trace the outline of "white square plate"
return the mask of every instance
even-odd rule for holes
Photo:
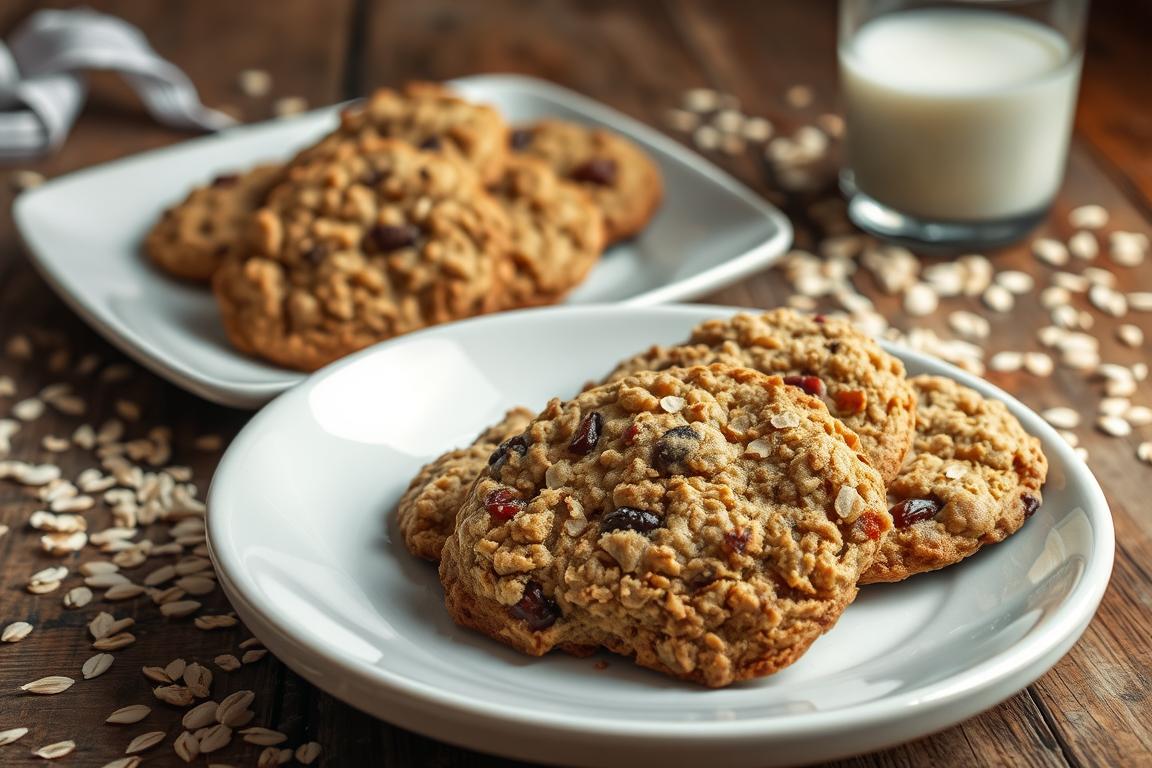
[[[14,207],[15,221],[41,273],[67,303],[104,336],[149,369],[202,397],[231,406],[257,407],[304,378],[302,374],[254,360],[235,351],[226,340],[210,291],[171,280],[152,268],[140,255],[140,241],[162,210],[214,175],[283,157],[315,140],[336,123],[337,106],[293,118],[246,126],[70,174],[20,196]],[[487,75],[461,79],[450,83],[467,97],[496,105],[511,123],[551,116],[606,127],[637,142],[660,164],[666,187],[665,200],[654,221],[639,238],[613,248],[568,300],[572,303],[615,302],[644,305],[698,298],[763,268],[784,253],[791,240],[791,226],[782,213],[714,165],[651,128],[597,102],[541,80],[519,76]]]
[[[323,369],[257,414],[230,445],[212,481],[208,502],[207,537],[221,585],[246,626],[279,658],[312,682],[366,712],[438,739],[519,759],[587,766],[758,766],[804,764],[867,752],[946,728],[1002,701],[1044,673],[1072,646],[1088,624],[1107,586],[1115,540],[1107,502],[1087,467],[1050,425],[1006,393],[939,360],[889,346],[912,374],[946,375],[1004,404],[1042,444],[1050,465],[1041,508],[1017,534],[955,566],[896,584],[867,585],[839,621],[797,663],[772,676],[714,690],[661,677],[617,657],[525,656],[451,622],[434,566],[409,556],[395,522],[395,505],[420,466],[448,448],[464,444],[513,405],[542,408],[551,396],[572,396],[583,383],[655,343],[676,343],[699,322],[737,310],[703,306],[601,306],[533,309],[444,325],[378,345]],[[508,362],[509,347],[533,364],[530,373]]]

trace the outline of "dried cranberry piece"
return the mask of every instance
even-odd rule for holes
[[[510,147],[514,150],[523,150],[531,144],[533,136],[531,130],[527,129],[517,129],[512,131],[509,137],[509,141]]]
[[[215,177],[211,183],[211,186],[216,187],[230,187],[235,185],[239,180],[239,175],[235,174],[223,174]]]
[[[439,150],[441,146],[441,141],[439,137],[435,136],[430,136],[422,141],[419,145],[419,149],[423,150],[434,151]]]
[[[741,554],[745,551],[749,538],[749,533],[746,529],[738,528],[731,531],[725,531],[723,540],[725,548],[730,552],[737,554]]]
[[[415,245],[420,233],[416,227],[409,225],[394,226],[390,225],[376,225],[366,233],[363,245],[366,251],[386,253]]]
[[[647,533],[661,526],[662,522],[660,518],[651,512],[630,507],[620,507],[605,515],[600,524],[600,533],[605,533],[620,530],[630,530],[642,533]]]
[[[1022,494],[1021,499],[1023,506],[1025,519],[1027,519],[1034,515],[1041,504],[1041,500],[1030,494]]]
[[[630,446],[634,444],[640,430],[639,424],[633,421],[625,431],[622,440],[624,444]]]
[[[569,452],[580,455],[586,455],[594,449],[601,435],[603,420],[601,415],[597,412],[591,412],[582,419],[575,435],[569,444]]]
[[[864,512],[860,517],[858,521],[862,531],[870,540],[875,541],[879,539],[884,530],[883,520],[873,512]]]
[[[542,586],[537,581],[529,581],[525,586],[522,598],[515,604],[508,608],[508,613],[512,618],[524,621],[531,631],[540,631],[553,625],[562,616],[559,607],[555,601],[545,596]]]
[[[701,437],[691,426],[685,425],[670,429],[661,436],[653,445],[651,463],[659,472],[677,474],[682,473],[680,464],[686,459],[697,446]]]
[[[615,182],[617,175],[617,164],[613,158],[593,158],[572,170],[569,177],[574,181],[593,184],[600,186],[609,186]]]
[[[823,324],[827,322],[827,317],[822,314],[815,314],[812,318],[815,323],[819,324]]]
[[[520,499],[508,488],[500,488],[489,493],[486,497],[484,503],[486,511],[493,517],[503,521],[509,520],[525,507],[526,503]]]
[[[506,462],[510,451],[513,451],[522,456],[525,455],[530,444],[530,438],[525,434],[520,434],[509,439],[500,444],[497,448],[490,456],[488,462],[493,475],[497,474]]]
[[[823,382],[819,377],[810,375],[790,375],[783,378],[784,383],[790,385],[795,386],[801,389],[806,393],[813,396],[820,397],[825,394],[825,386]]]
[[[917,522],[934,518],[942,506],[938,501],[931,499],[908,499],[898,503],[891,508],[890,512],[895,526],[899,528],[905,528]]]

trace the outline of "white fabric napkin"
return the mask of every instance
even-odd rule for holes
[[[42,10],[29,17],[0,47],[0,161],[33,157],[53,150],[64,141],[87,95],[83,70],[110,70],[120,73],[141,99],[148,111],[157,121],[179,128],[213,131],[235,125],[235,119],[201,104],[195,87],[182,71],[158,55],[137,28],[115,17],[85,9],[68,10]]]

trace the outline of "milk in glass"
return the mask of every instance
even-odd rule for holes
[[[945,8],[904,10],[867,20],[841,47],[839,55],[847,121],[846,149],[857,189],[882,204],[907,215],[930,220],[965,221],[1004,219],[1038,212],[1049,205],[1062,179],[1077,89],[1080,58],[1054,30],[1023,17],[993,11]]]

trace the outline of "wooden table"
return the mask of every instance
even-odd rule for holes
[[[531,73],[577,89],[659,127],[686,88],[704,85],[737,95],[748,113],[766,115],[785,133],[836,107],[833,3],[683,2],[524,2],[516,0],[396,2],[364,0],[154,3],[149,0],[101,0],[92,4],[141,26],[157,49],[187,70],[207,101],[252,122],[270,117],[275,97],[300,96],[320,106],[414,77],[440,79],[489,70]],[[1102,607],[1081,641],[1050,673],[1004,704],[933,737],[843,762],[842,765],[1151,765],[1152,627],[1152,467],[1135,459],[1136,444],[1152,436],[1147,427],[1122,440],[1091,429],[1101,385],[1059,367],[1051,378],[989,374],[1035,408],[1067,404],[1081,411],[1086,425],[1077,431],[1112,505],[1118,541],[1115,572]],[[20,487],[0,481],[0,520],[12,528],[0,541],[0,624],[26,618],[37,626],[29,639],[0,649],[0,730],[25,724],[32,732],[17,745],[0,748],[3,765],[39,764],[30,748],[72,737],[80,746],[63,764],[99,766],[119,755],[130,737],[151,729],[178,733],[178,711],[159,705],[145,723],[125,729],[101,724],[112,709],[151,698],[139,667],[179,657],[206,661],[234,649],[246,635],[239,629],[211,632],[172,627],[146,599],[115,604],[114,613],[136,617],[137,644],[119,652],[110,672],[54,697],[16,694],[18,685],[51,673],[78,676],[80,662],[92,653],[81,628],[103,604],[65,611],[58,593],[37,597],[23,590],[28,575],[56,561],[42,554],[25,520],[40,505]],[[1147,232],[1152,214],[1152,78],[1147,77],[1146,31],[1152,27],[1152,5],[1100,0],[1093,10],[1077,131],[1065,187],[1045,231],[1059,238],[1070,234],[1065,215],[1075,205],[1100,202],[1112,213],[1110,227]],[[174,431],[175,461],[191,465],[200,488],[206,487],[219,452],[193,449],[197,434],[233,435],[250,415],[208,404],[139,369],[127,382],[113,383],[72,371],[84,354],[95,353],[105,363],[123,359],[63,306],[27,264],[8,214],[0,218],[0,344],[15,334],[29,334],[37,346],[32,361],[0,355],[0,373],[16,380],[19,398],[55,381],[70,381],[90,404],[84,419],[95,424],[112,415],[120,398],[138,402],[144,413],[138,429],[169,424]],[[505,764],[375,721],[317,690],[270,657],[227,674],[216,669],[216,695],[247,687],[256,691],[257,723],[285,731],[292,746],[313,739],[323,743],[326,765],[434,765],[471,766]],[[150,122],[122,84],[97,76],[89,105],[62,151],[28,167],[51,176],[187,138]],[[49,454],[38,447],[44,434],[69,434],[78,420],[51,411],[18,434],[14,453],[57,462],[73,476],[93,461],[84,451]],[[752,155],[717,160],[769,198],[782,200],[797,223],[799,243],[811,243],[816,233],[804,211],[813,195],[786,196],[765,178],[761,162]],[[992,316],[992,349],[1038,349],[1033,329],[1046,323],[1035,298],[1025,298],[1013,315]],[[716,302],[769,307],[786,300],[789,290],[779,272],[767,272],[711,297]],[[932,317],[911,319],[872,286],[879,307],[900,328],[929,327],[948,335],[945,310],[978,307],[970,300],[951,299]],[[1127,349],[1113,340],[1114,319],[1096,318],[1104,359],[1129,364],[1147,358],[1147,348]],[[272,96],[251,99],[237,89],[236,74],[247,67],[268,70],[274,81]],[[1041,273],[1043,269],[1021,245],[993,254],[996,265]],[[1149,268],[1116,269],[1126,290],[1152,290]],[[255,764],[260,748],[235,743],[218,758],[223,763]],[[816,102],[806,109],[790,107],[783,95],[794,83],[812,86]],[[27,1],[0,7],[0,30],[7,31],[37,4]],[[148,755],[148,764],[175,764],[170,739]],[[204,599],[207,612],[227,611],[219,590]],[[1147,315],[1127,318],[1152,334]],[[1134,400],[1147,403],[1147,383]],[[0,412],[14,402],[0,395]],[[10,192],[0,191],[7,212]]]

